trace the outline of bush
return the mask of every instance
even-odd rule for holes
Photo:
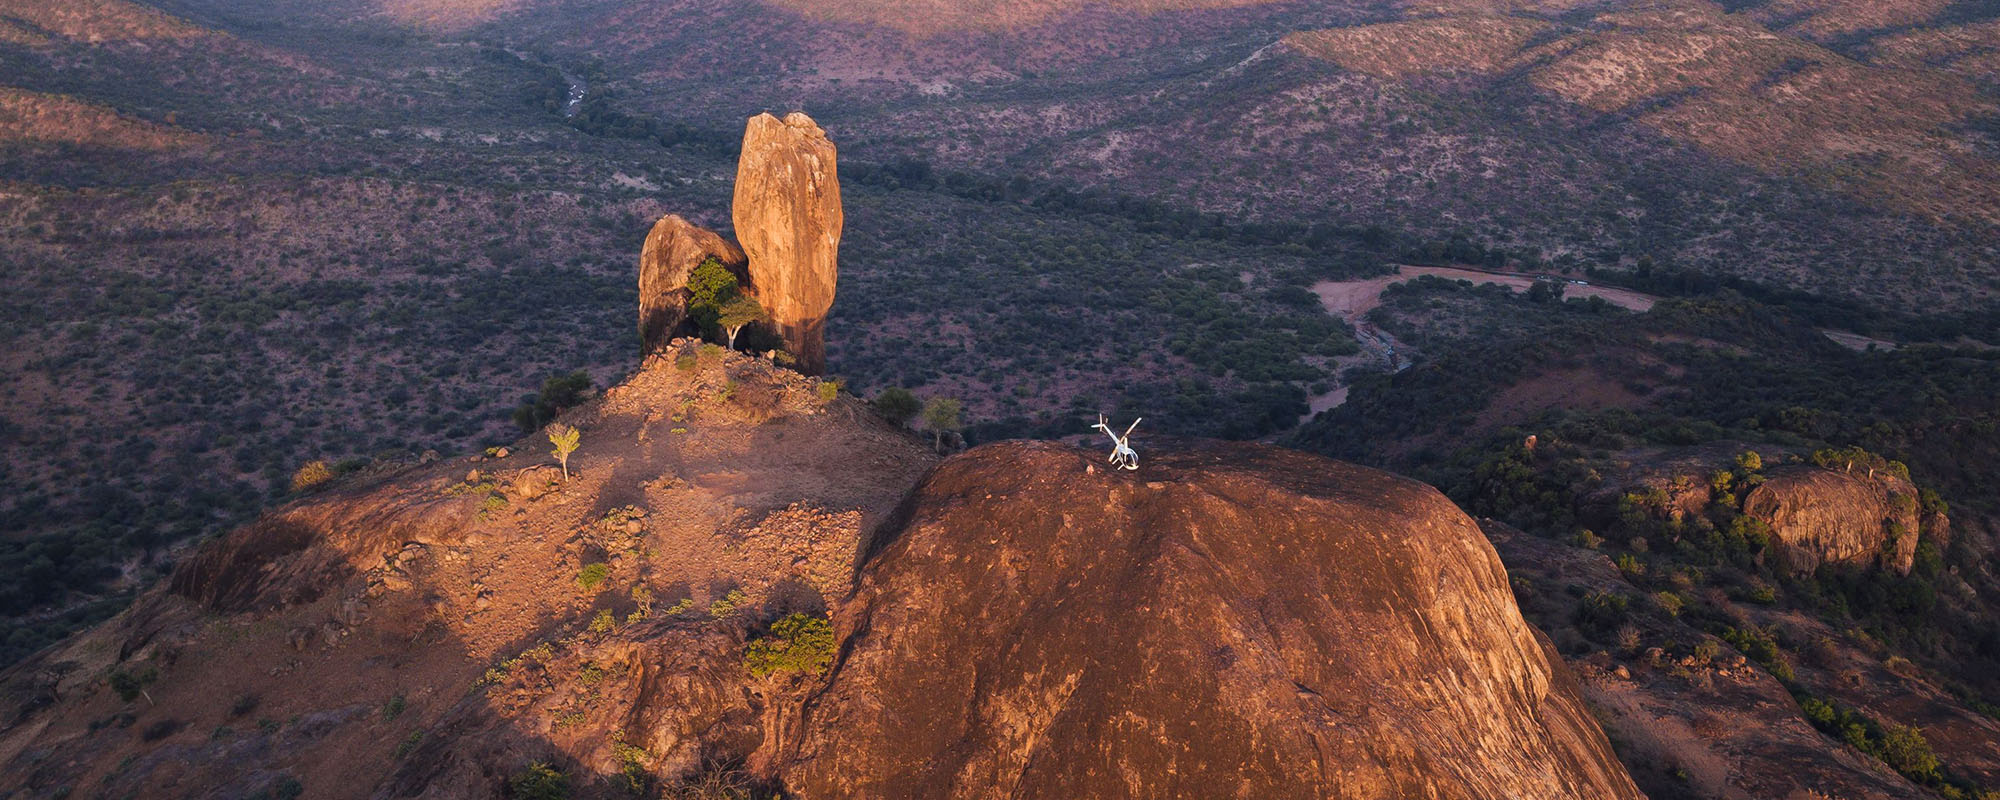
[[[576,577],[576,582],[580,589],[587,592],[596,590],[608,578],[609,568],[607,564],[600,562],[585,565]]]
[[[1577,608],[1575,622],[1585,635],[1600,641],[1605,641],[1627,621],[1629,600],[1626,596],[1612,593],[1590,593],[1585,595]]]
[[[876,411],[893,423],[899,426],[905,425],[921,411],[921,403],[913,393],[901,387],[890,387],[881,391],[871,403]]]
[[[145,671],[136,674],[114,669],[107,677],[107,683],[120,697],[125,702],[132,702],[143,694],[145,686],[157,679],[157,670],[148,667]]]
[[[303,465],[293,474],[290,485],[293,492],[301,492],[317,488],[331,480],[335,476],[332,467],[325,460],[312,460]]]
[[[831,664],[835,649],[834,635],[828,619],[794,612],[772,624],[769,635],[746,644],[744,652],[745,665],[754,676],[763,677],[776,673],[800,672],[815,675],[822,674]]]
[[[570,789],[568,779],[562,772],[545,763],[535,761],[509,779],[509,796],[515,800],[568,800]]]
[[[746,595],[739,589],[733,589],[722,598],[712,602],[709,608],[710,617],[719,619],[734,613],[747,601]]]
[[[538,394],[528,402],[517,408],[513,415],[513,422],[524,431],[538,430],[557,417],[561,412],[577,405],[592,386],[592,381],[586,372],[578,371],[563,375],[558,375],[545,379]]]
[[[1940,778],[1940,763],[1922,733],[1915,726],[1901,725],[1891,725],[1884,730],[1881,746],[1881,758],[1899,772],[1921,783],[1934,783]]]
[[[835,401],[844,386],[844,380],[836,377],[829,377],[821,380],[815,387],[816,395],[822,404],[829,404]]]

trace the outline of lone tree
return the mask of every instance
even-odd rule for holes
[[[934,434],[934,449],[942,449],[942,435],[948,431],[955,432],[962,428],[961,414],[962,410],[962,403],[955,399],[939,397],[934,397],[927,402],[923,410],[923,417],[925,424]]]
[[[567,457],[576,450],[580,440],[580,431],[570,426],[559,423],[548,428],[547,435],[554,447],[553,454],[558,459],[562,469],[563,479],[567,480],[569,476],[567,470]]]
[[[872,402],[876,410],[899,427],[905,425],[922,410],[922,405],[912,392],[900,387],[889,387],[880,392]]]
[[[726,334],[728,347],[732,350],[738,334],[743,327],[751,323],[767,320],[769,316],[759,302],[748,296],[739,293],[718,308],[717,319],[718,324]]]

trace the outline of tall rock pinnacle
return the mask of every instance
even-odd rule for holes
[[[695,268],[711,255],[739,276],[745,275],[746,257],[740,247],[714,232],[696,226],[677,215],[668,215],[657,221],[645,239],[639,265],[639,326],[644,353],[650,354],[661,348],[678,333],[687,315],[687,284]]]
[[[836,149],[822,130],[809,116],[795,111],[781,120],[767,113],[750,118],[746,127],[733,198],[733,218],[736,234],[749,258],[750,281],[757,297],[798,362],[799,371],[817,375],[825,370],[824,321],[836,293],[838,247],[844,220],[836,171]]]

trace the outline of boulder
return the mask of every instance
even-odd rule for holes
[[[687,319],[688,281],[694,269],[706,258],[713,257],[745,279],[747,259],[742,249],[722,236],[694,225],[677,215],[667,215],[656,222],[645,239],[639,263],[639,326],[644,352],[649,354],[658,351],[680,332]]]
[[[1434,488],[1389,474],[1268,446],[1193,442],[1163,451],[1157,440],[1137,473],[1090,469],[1103,454],[1045,442],[1006,442],[974,449],[937,467],[868,544],[855,596],[836,618],[843,649],[825,688],[803,706],[797,752],[782,774],[800,798],[1225,797],[1636,798],[1641,796],[1581,700],[1576,685],[1520,616],[1500,561],[1476,524]]]
[[[844,220],[836,171],[836,148],[809,116],[795,111],[781,120],[767,113],[749,119],[745,131],[733,198],[733,219],[736,233],[749,260],[749,285],[797,361],[798,368],[807,374],[819,374],[825,367],[823,323],[835,296],[838,248]]]
[[[508,488],[515,498],[524,501],[535,500],[552,492],[560,485],[561,473],[557,467],[545,465],[537,465],[517,471]]]
[[[1913,564],[1920,533],[1917,493],[1910,481],[1882,470],[1838,470],[1796,465],[1771,471],[1766,481],[1743,497],[1743,512],[1767,523],[1773,531],[1773,548],[1781,566],[1799,574],[1811,573],[1822,564],[1877,564],[1907,575]]]

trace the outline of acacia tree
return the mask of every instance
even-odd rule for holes
[[[726,334],[728,347],[733,349],[736,338],[741,329],[750,323],[764,321],[768,316],[761,304],[747,295],[739,293],[720,306],[717,313],[717,322]]]
[[[959,431],[962,427],[961,413],[963,404],[955,399],[940,397],[933,397],[926,404],[923,411],[924,424],[934,433],[934,449],[942,449],[942,435],[948,431]]]
[[[559,423],[550,427],[547,432],[547,436],[554,447],[553,454],[559,461],[565,482],[569,477],[567,470],[567,457],[576,450],[580,440],[580,431],[570,426]]]

